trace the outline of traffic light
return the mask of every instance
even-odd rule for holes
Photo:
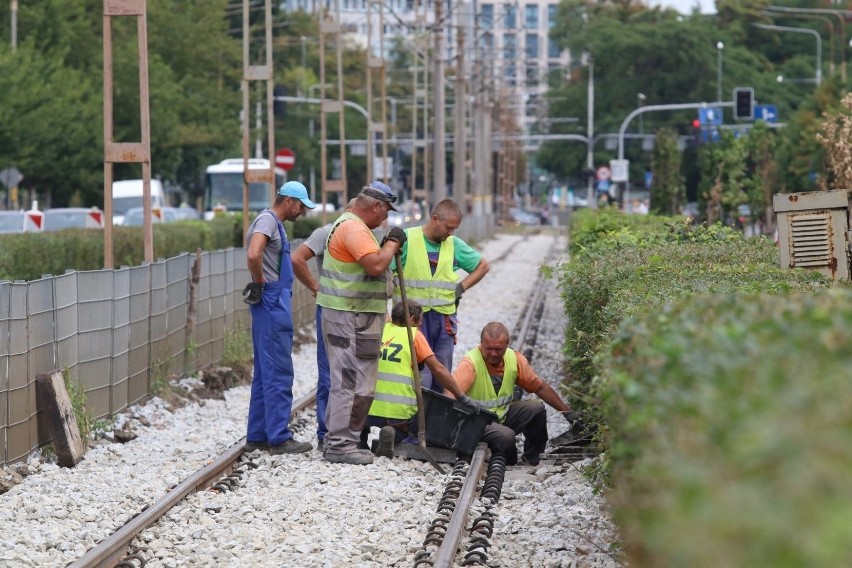
[[[754,120],[754,88],[734,88],[734,120],[749,121]]]
[[[695,129],[700,129],[702,125],[700,119],[696,118],[692,120],[692,127]]]
[[[286,102],[277,98],[287,96],[288,91],[286,87],[279,85],[275,85],[273,92],[273,112],[275,116],[285,116],[287,111]]]

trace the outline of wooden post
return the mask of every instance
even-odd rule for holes
[[[59,464],[64,467],[73,467],[83,459],[86,447],[81,437],[70,399],[66,390],[62,372],[55,370],[49,373],[40,374],[36,376],[38,406],[44,413],[45,420],[49,427],[50,433],[57,456]]]

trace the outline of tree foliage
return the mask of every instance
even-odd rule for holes
[[[679,214],[686,198],[684,180],[681,170],[681,159],[677,135],[672,129],[664,128],[657,131],[652,163],[653,183],[651,193],[651,211],[658,214],[671,215]]]

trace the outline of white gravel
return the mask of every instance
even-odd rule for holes
[[[300,456],[258,455],[241,488],[229,493],[204,492],[192,495],[133,542],[144,549],[148,567],[207,566],[360,567],[412,566],[443,490],[443,478],[426,463],[379,457],[370,467],[328,464],[316,450]],[[126,444],[103,444],[89,450],[84,460],[73,469],[60,468],[35,456],[29,462],[32,473],[0,498],[0,566],[64,566],[79,556],[245,434],[249,387],[228,390],[225,400],[209,400],[174,410],[159,399],[128,411],[129,421],[140,437]],[[560,467],[544,464],[536,468],[516,467],[507,470],[488,566],[496,567],[618,567],[617,536],[602,498],[594,493],[578,469],[583,463]],[[565,255],[564,236],[542,235],[526,238],[502,233],[479,248],[492,264],[491,272],[462,298],[456,361],[479,341],[479,331],[486,322],[499,319],[512,328],[521,317],[539,268],[550,251]],[[564,323],[558,292],[552,289],[542,321],[547,336],[536,345],[533,366],[545,378],[557,383]],[[316,379],[314,344],[294,352],[298,396],[311,388]],[[565,427],[557,413],[549,415],[550,436],[560,434]],[[295,433],[298,440],[317,442],[312,425]],[[495,260],[510,247],[512,251],[505,260]]]

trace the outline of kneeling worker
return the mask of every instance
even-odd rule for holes
[[[362,433],[361,441],[364,447],[370,426],[381,427],[378,454],[393,458],[393,444],[417,436],[417,405],[413,379],[412,357],[406,324],[412,328],[416,361],[420,365],[427,366],[437,381],[463,404],[477,406],[474,401],[460,390],[449,371],[436,357],[422,332],[418,328],[423,316],[422,307],[417,302],[409,301],[409,313],[407,318],[401,301],[392,308],[391,321],[386,323],[383,331],[377,383],[374,397],[367,419],[367,427]]]
[[[508,348],[509,332],[504,323],[490,322],[482,329],[480,345],[466,353],[453,375],[459,388],[486,409],[496,413],[499,420],[487,426],[482,437],[493,453],[506,455],[507,465],[515,465],[518,461],[515,435],[523,433],[525,438],[523,461],[531,465],[537,465],[548,441],[546,410],[539,400],[521,400],[512,402],[515,384],[527,392],[532,393],[562,414],[575,430],[585,429],[579,414],[570,410],[553,388],[536,375],[526,358],[520,353]]]

